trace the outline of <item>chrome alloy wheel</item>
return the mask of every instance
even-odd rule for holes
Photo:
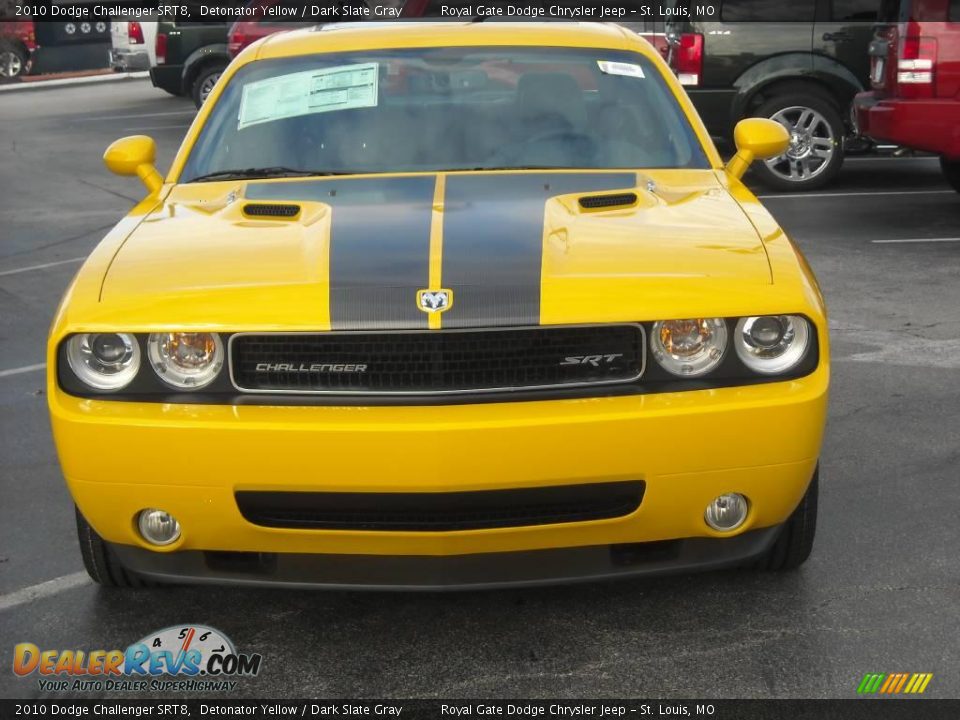
[[[212,91],[216,83],[219,79],[222,73],[210,74],[207,78],[206,77],[200,87],[199,92],[201,103],[205,102]]]
[[[0,53],[0,77],[11,78],[18,77],[23,69],[23,64],[19,55],[12,51],[4,51]]]
[[[784,154],[765,161],[767,168],[773,173],[789,182],[805,182],[817,177],[828,167],[837,150],[837,139],[827,119],[820,113],[809,107],[791,106],[777,112],[770,118],[782,124],[790,134],[790,145]]]

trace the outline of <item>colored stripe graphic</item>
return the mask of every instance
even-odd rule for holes
[[[886,678],[885,674],[868,673],[864,677],[859,686],[857,692],[861,694],[871,694],[876,692],[879,688],[882,681]]]
[[[875,673],[867,673],[862,678],[857,688],[857,694],[922,694],[933,677],[933,673],[895,673],[891,674]]]
[[[274,183],[254,183],[247,186],[246,199],[322,202],[331,206],[331,220],[329,262],[330,319],[333,330],[378,329],[427,329],[428,317],[417,307],[417,291],[428,286],[430,262],[430,240],[436,179],[433,175]]]
[[[887,693],[889,690],[895,683],[899,676],[896,674],[888,675],[880,690],[880,693]]]
[[[539,324],[545,208],[550,197],[566,194],[604,191],[635,186],[637,175],[630,173],[550,173],[447,175],[444,207],[442,267],[442,286],[454,290],[455,302],[442,318],[443,327],[473,327]]]

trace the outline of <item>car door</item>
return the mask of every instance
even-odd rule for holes
[[[874,26],[878,21],[882,0],[819,0],[813,36],[813,45],[815,53],[835,60],[852,72],[863,88],[869,87],[869,75],[870,63],[868,49],[874,33]]]

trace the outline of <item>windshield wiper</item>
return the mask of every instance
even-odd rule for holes
[[[297,177],[324,177],[376,173],[383,172],[366,170],[350,171],[304,170],[282,166],[271,167],[223,170],[198,176],[190,180],[190,183],[232,180]],[[514,166],[486,166],[441,168],[426,170],[422,172],[474,172],[493,171],[558,170],[575,169],[571,166],[555,165],[516,165]]]
[[[255,179],[272,178],[328,176],[353,174],[355,173],[317,170],[303,170],[281,166],[270,167],[224,170],[197,176],[188,182],[209,182],[227,180]]]

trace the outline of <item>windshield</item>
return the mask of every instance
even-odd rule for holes
[[[488,48],[426,48],[311,55],[254,62],[240,69],[228,84],[206,122],[181,174],[181,182],[233,173],[253,176],[256,170],[334,174],[537,168],[707,168],[707,159],[684,114],[652,62],[634,53],[594,49],[492,47]]]

